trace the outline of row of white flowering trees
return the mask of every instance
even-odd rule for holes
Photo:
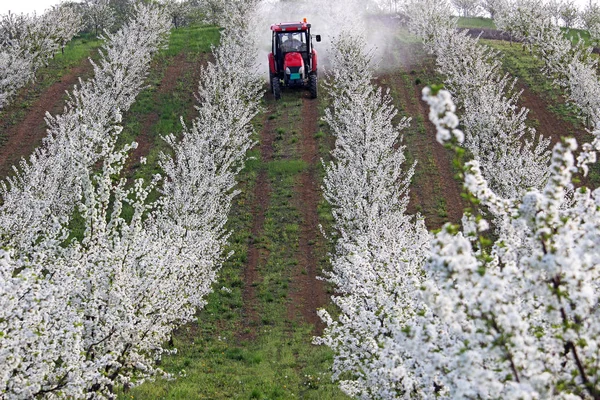
[[[404,118],[396,127],[390,122],[396,113],[389,95],[371,84],[370,59],[364,40],[345,31],[334,41],[332,59],[332,77],[328,87],[333,96],[333,105],[326,113],[326,119],[336,140],[332,153],[333,161],[327,166],[324,181],[324,195],[333,208],[336,245],[332,260],[333,268],[328,278],[341,294],[332,298],[342,313],[336,322],[323,310],[319,313],[328,326],[323,336],[315,341],[330,346],[336,353],[333,369],[335,379],[340,380],[342,389],[349,394],[361,397],[387,398],[394,394],[394,371],[385,367],[391,363],[378,352],[395,329],[395,321],[409,320],[418,308],[414,304],[416,288],[420,286],[422,266],[425,260],[428,235],[422,219],[405,215],[408,198],[408,187],[414,171],[414,165],[404,169],[405,159],[400,132],[410,122]],[[396,347],[397,357],[402,357],[403,350]],[[359,75],[352,71],[362,71]]]
[[[561,29],[552,20],[550,10],[541,2],[537,0],[521,0],[503,9],[500,28],[512,31],[515,36],[525,42],[529,47],[544,63],[543,72],[559,87],[565,91],[567,99],[579,109],[587,124],[596,138],[600,137],[600,84],[597,71],[597,61],[592,55],[592,48],[587,46],[583,40],[575,42],[567,37]],[[600,146],[600,142],[597,138],[594,143],[595,148]]]
[[[124,155],[122,151],[114,152],[122,112],[127,110],[142,87],[152,54],[164,45],[169,24],[156,8],[139,8],[137,17],[119,32],[109,37],[99,64],[94,66],[95,77],[74,89],[63,114],[48,118],[49,131],[43,145],[28,161],[21,161],[21,170],[3,186],[0,215],[5,264],[3,271],[2,312],[2,389],[10,397],[24,398],[51,392],[80,397],[88,390],[102,390],[115,379],[112,375],[119,370],[119,359],[138,349],[119,349],[116,337],[128,334],[125,324],[114,325],[109,319],[116,319],[112,307],[132,307],[109,293],[111,285],[126,285],[118,270],[111,271],[109,243],[104,243],[123,221],[119,221],[118,205],[126,195],[124,189],[117,190],[114,200],[110,199],[113,186],[111,175]],[[85,239],[80,242],[66,242],[69,236],[68,225],[75,212],[79,212],[86,223]],[[110,200],[115,204],[114,222],[107,226],[107,212]],[[103,174],[96,178],[91,168],[98,163],[103,163]],[[131,221],[132,228],[140,224],[141,215]]]
[[[16,91],[32,80],[37,69],[44,65],[74,37],[83,28],[83,17],[75,7],[66,4],[53,7],[40,16],[8,13],[0,17],[0,110],[11,100]]]
[[[452,17],[452,10],[448,3],[433,1],[411,1],[406,6],[406,13],[410,17],[409,26],[412,31],[422,38],[427,49],[435,55],[439,72],[445,76],[445,84],[453,94],[458,104],[464,111],[462,121],[465,134],[465,146],[480,163],[484,176],[494,190],[504,197],[513,197],[529,187],[542,188],[548,175],[549,140],[537,135],[534,129],[525,126],[528,110],[517,106],[517,101],[520,93],[514,91],[515,81],[502,72],[498,53],[486,46],[478,43],[478,39],[469,37],[466,32],[457,32],[457,20]]]
[[[153,54],[165,44],[171,21],[159,6],[137,5],[134,16],[117,34],[109,35],[93,79],[82,83],[72,92],[64,114],[48,118],[49,131],[43,145],[3,188],[0,210],[2,249],[0,300],[0,394],[8,398],[54,397],[113,397],[114,386],[139,384],[151,376],[168,376],[154,364],[165,351],[163,347],[173,329],[193,319],[196,309],[202,306],[220,265],[227,237],[224,227],[234,191],[235,175],[242,166],[247,148],[252,145],[250,120],[257,112],[261,86],[249,54],[256,44],[239,29],[251,20],[242,7],[229,13],[231,30],[225,30],[220,48],[214,50],[215,61],[204,68],[198,96],[198,118],[180,134],[167,137],[174,153],[161,157],[164,176],[156,175],[150,183],[138,179],[130,187],[120,175],[128,152],[135,144],[117,147],[122,113],[130,107],[142,87]],[[85,232],[79,236],[70,230],[73,218],[83,221]],[[148,202],[148,196],[153,190],[159,193],[158,201]]]
[[[338,41],[332,84],[333,104],[326,117],[337,139],[332,162],[326,169],[324,194],[334,208],[336,249],[332,257],[333,270],[329,278],[340,291],[333,301],[341,308],[337,321],[321,310],[328,327],[318,341],[335,349],[334,374],[344,391],[358,398],[539,399],[600,399],[599,342],[600,216],[596,191],[583,188],[573,189],[573,173],[586,171],[586,163],[596,159],[588,144],[575,164],[576,143],[572,138],[556,145],[550,158],[545,151],[549,144],[524,127],[526,112],[517,108],[510,80],[499,73],[494,53],[456,31],[447,3],[421,0],[410,3],[411,26],[433,52],[452,92],[425,90],[424,97],[431,106],[430,118],[437,128],[439,141],[461,154],[463,145],[472,161],[462,165],[461,175],[473,209],[466,211],[461,227],[448,224],[438,233],[428,234],[418,216],[405,215],[407,181],[413,170],[400,170],[403,148],[397,145],[398,131],[388,124],[393,113],[388,99],[370,85],[370,78],[348,72],[369,67],[362,41],[346,37]],[[457,129],[459,122],[451,95],[457,100],[465,132]]]

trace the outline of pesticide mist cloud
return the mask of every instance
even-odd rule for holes
[[[385,45],[387,38],[387,33],[378,26],[369,21],[367,16],[374,11],[373,6],[369,7],[369,2],[354,0],[338,0],[326,1],[309,0],[305,1],[283,2],[263,2],[258,16],[256,37],[261,45],[258,63],[267,80],[268,76],[267,56],[271,49],[271,35],[270,26],[276,23],[301,21],[304,17],[312,25],[311,30],[313,36],[319,34],[323,38],[320,43],[314,42],[318,55],[320,72],[326,72],[332,39],[347,32],[363,34],[367,39],[369,46],[375,50]]]

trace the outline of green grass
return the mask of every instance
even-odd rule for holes
[[[460,17],[458,20],[458,28],[483,28],[496,29],[495,23],[491,18],[479,17]]]
[[[177,77],[177,82],[175,88],[167,93],[160,93],[159,88],[167,68],[180,53],[184,53],[187,62],[197,63],[199,68],[202,59],[206,57],[205,53],[210,52],[212,44],[218,44],[220,31],[217,27],[207,26],[193,26],[174,30],[169,37],[168,48],[161,50],[155,57],[146,83],[148,87],[141,92],[129,111],[125,113],[123,120],[123,130],[119,138],[118,147],[135,141],[142,132],[144,119],[154,113],[158,118],[157,123],[149,127],[146,132],[151,142],[150,152],[146,156],[147,160],[146,164],[141,164],[138,159],[129,161],[132,171],[125,171],[128,177],[141,178],[149,182],[155,174],[162,173],[159,163],[161,153],[170,154],[172,150],[163,139],[167,135],[173,133],[177,135],[182,131],[180,117],[184,117],[189,126],[194,115],[187,115],[195,103],[193,93],[196,89],[198,82],[194,81],[189,71],[182,76]],[[71,221],[70,226],[72,233],[71,237],[81,237],[84,230],[84,221],[76,216]],[[123,204],[122,216],[127,220],[132,216],[133,210],[129,204]],[[158,194],[154,192],[148,197],[148,201],[153,201],[157,198]]]
[[[347,399],[329,379],[333,355],[329,348],[311,345],[313,328],[289,316],[291,272],[297,264],[298,239],[301,229],[301,216],[292,201],[298,176],[310,166],[299,158],[297,129],[302,117],[297,92],[284,92],[282,101],[273,104],[271,99],[265,101],[275,109],[266,119],[276,124],[273,161],[265,162],[255,148],[249,153],[250,158],[239,177],[241,193],[235,199],[227,227],[231,233],[228,251],[232,252],[220,271],[204,309],[198,313],[198,320],[179,329],[173,336],[177,354],[164,356],[160,367],[174,375],[175,380],[147,382],[119,396],[123,399],[288,399],[293,398],[316,399]],[[212,44],[218,44],[219,31],[216,27],[197,26],[175,30],[171,35],[169,47],[158,54],[148,80],[150,87],[142,92],[124,120],[123,143],[133,141],[141,132],[141,120],[150,113],[158,113],[158,123],[152,127],[153,146],[146,165],[136,165],[135,176],[148,179],[156,171],[159,151],[169,151],[161,137],[166,134],[180,131],[179,116],[183,115],[188,122],[193,118],[189,95],[197,86],[190,76],[183,76],[174,91],[166,94],[158,94],[157,89],[166,69],[177,55],[184,52],[188,61],[200,62]],[[517,45],[511,47],[506,43],[493,44],[506,53],[506,68],[523,76],[534,90],[554,98],[560,94],[539,77],[539,63]],[[260,280],[255,284],[259,319],[250,325],[244,321],[243,270],[248,261],[248,247],[251,242],[266,252],[265,261],[259,265]],[[422,213],[439,219],[447,216],[447,207],[436,172],[435,160],[431,157],[421,160],[414,179],[417,186],[433,181],[436,186],[432,203],[423,205]],[[264,230],[256,236],[251,233],[253,196],[256,175],[266,171],[273,191],[265,215]],[[412,89],[417,78],[423,83],[440,82],[440,77],[424,66],[415,66],[414,73],[399,73],[397,83]],[[408,151],[426,132],[423,115],[411,115],[413,121],[405,135]],[[327,163],[331,138],[327,125],[321,122],[315,137],[318,141],[320,154]],[[330,205],[323,199],[318,206],[319,219],[328,233],[333,219]],[[490,27],[491,20],[471,18],[460,20],[463,27]],[[78,48],[75,42],[72,55],[65,52],[64,65],[77,60],[76,53],[85,56],[85,47]],[[398,108],[402,111],[408,104],[402,104],[398,90],[393,86],[391,93]],[[326,94],[321,90],[320,116],[326,102]],[[569,116],[569,111],[556,104],[556,112]],[[87,45],[90,53],[93,44],[82,39],[81,46]],[[412,37],[399,40],[406,44],[414,43]],[[419,102],[415,96],[408,100],[413,106]],[[318,172],[321,178],[325,172],[319,163]],[[326,265],[326,250],[319,262]],[[409,152],[407,166],[415,158]],[[256,127],[263,125],[258,117]]]
[[[287,399],[291,398],[324,399],[341,398],[328,381],[329,377],[321,372],[331,363],[331,355],[318,348],[310,352],[306,352],[306,337],[311,337],[311,331],[305,327],[297,326],[283,331],[278,323],[274,326],[265,326],[261,328],[261,335],[253,342],[239,342],[233,337],[221,336],[221,340],[198,340],[192,344],[176,340],[175,344],[181,349],[176,357],[169,357],[164,360],[163,367],[182,376],[171,382],[160,381],[144,385],[123,395],[122,398],[150,399],[164,398],[169,399]],[[305,366],[299,374],[298,368]]]
[[[273,176],[280,175],[292,175],[297,174],[303,171],[307,166],[306,162],[299,160],[287,160],[278,160],[272,161],[268,163],[267,167],[269,174]]]
[[[208,26],[191,26],[172,31],[169,39],[168,48],[161,51],[156,56],[148,80],[149,87],[140,93],[136,101],[124,118],[124,128],[120,139],[121,143],[129,143],[135,140],[142,132],[142,122],[148,115],[155,114],[158,118],[157,123],[150,127],[150,131],[145,132],[153,143],[145,165],[139,164],[138,160],[133,160],[135,170],[134,177],[138,178],[151,179],[152,175],[159,172],[158,163],[161,153],[170,153],[170,149],[162,138],[171,133],[178,135],[182,130],[179,117],[183,117],[189,127],[195,115],[193,94],[197,89],[198,83],[188,70],[185,75],[178,77],[174,90],[164,93],[159,92],[159,86],[164,76],[166,69],[172,64],[175,57],[182,53],[186,55],[186,62],[197,64],[197,68],[201,67],[202,60],[207,58],[212,45],[218,45],[220,33],[218,27]]]
[[[65,46],[64,52],[57,53],[51,62],[51,65],[56,62],[56,65],[67,69],[79,63],[84,58],[89,57],[91,52],[99,47],[104,42],[90,34],[83,34],[76,37]]]
[[[205,53],[211,51],[211,46],[218,45],[220,30],[217,26],[194,25],[196,26],[185,27],[174,30],[172,30],[169,43],[169,48],[165,53],[166,56],[174,56],[185,50],[186,52],[193,53]]]
[[[494,22],[491,18],[481,17],[459,17],[457,24],[459,28],[478,28],[497,29],[497,28]],[[582,39],[587,46],[592,45],[593,44],[590,38],[589,32],[587,30],[577,29],[571,29],[561,28],[567,37],[571,39],[574,43]]]
[[[300,105],[296,93],[284,93],[282,101],[275,103],[268,99],[265,108],[272,103],[277,119],[271,120],[280,136],[273,144],[273,161],[262,160],[256,148],[249,154],[253,158],[246,166],[239,177],[241,193],[236,200],[226,228],[232,232],[229,249],[234,253],[225,263],[204,308],[198,315],[198,322],[182,328],[175,336],[174,343],[179,353],[162,358],[161,367],[178,377],[174,380],[149,382],[119,395],[124,399],[288,399],[293,398],[316,399],[347,399],[330,379],[330,371],[333,355],[330,348],[312,345],[313,327],[289,316],[290,288],[293,270],[299,264],[296,258],[302,221],[300,213],[294,206],[294,197],[299,174],[308,167],[305,162],[299,159],[297,127],[302,119],[297,112]],[[248,260],[249,242],[265,253],[258,267],[259,278],[255,284],[257,320],[251,323],[244,321],[243,270]],[[266,173],[270,183],[271,191],[262,232],[257,235],[250,233],[253,221],[252,208],[256,177],[260,172]],[[269,116],[256,118],[255,127],[259,130],[263,125],[262,119],[268,120]]]
[[[329,348],[311,345],[311,338],[314,333],[311,326],[300,323],[289,315],[291,272],[298,264],[296,257],[302,221],[300,213],[292,204],[297,177],[309,166],[299,158],[297,126],[302,117],[297,93],[284,92],[282,100],[275,104],[268,97],[265,106],[272,105],[275,110],[263,119],[274,124],[273,160],[266,162],[255,148],[251,153],[252,158],[239,176],[241,193],[236,199],[227,227],[232,232],[229,249],[234,253],[225,263],[204,308],[198,315],[198,322],[181,328],[176,334],[174,341],[179,353],[163,357],[161,367],[175,376],[174,380],[149,382],[120,395],[121,398],[150,399],[160,398],[171,399],[342,399],[346,398],[330,380],[329,370],[334,356]],[[265,259],[258,265],[259,279],[255,284],[258,319],[249,325],[243,318],[243,269],[248,260],[248,247],[251,242],[265,253]],[[267,172],[272,191],[265,215],[264,230],[256,236],[251,233],[254,189],[257,174]],[[425,82],[439,81],[439,77],[426,68],[415,67],[415,74],[401,73],[399,82],[412,88],[417,78]],[[446,203],[438,183],[436,196],[424,212],[440,219],[447,216]],[[328,162],[331,137],[326,124],[320,123],[314,138],[318,139],[320,155]],[[409,145],[425,132],[423,116],[413,116],[413,124],[405,134]],[[318,206],[319,219],[329,233],[332,221],[331,208],[324,200]],[[425,183],[436,167],[432,157],[420,161],[424,168],[415,178]],[[174,111],[166,111],[165,132],[172,128]],[[484,27],[487,21],[463,21],[474,27]],[[517,68],[529,68],[526,61],[520,61],[515,53]],[[396,91],[391,90],[399,109],[404,109]],[[181,37],[174,37],[175,46],[187,46]],[[152,101],[140,102],[140,108],[152,107]],[[325,101],[321,99],[319,112],[322,116]],[[259,130],[264,123],[258,120],[255,125]],[[171,109],[178,110],[180,105],[173,103]],[[414,106],[419,100],[415,98],[409,100]],[[323,254],[320,262],[325,263],[327,256]],[[319,167],[319,177],[323,176],[323,168]],[[547,91],[548,87],[540,85],[540,90]],[[531,68],[528,72],[535,78]]]
[[[590,34],[587,30],[575,29],[570,29],[562,28],[563,32],[565,33],[567,37],[571,39],[571,41],[575,43],[579,41],[580,39],[584,41],[585,45],[589,46],[594,44],[590,38]]]

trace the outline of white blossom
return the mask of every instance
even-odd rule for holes
[[[72,213],[81,193],[78,185],[79,173],[96,164],[100,159],[100,153],[108,141],[119,135],[122,129],[119,125],[122,113],[129,108],[143,87],[153,54],[165,44],[165,36],[169,29],[169,21],[162,17],[157,7],[139,8],[136,19],[116,33],[108,36],[98,63],[94,65],[94,78],[79,85],[70,93],[64,113],[56,116],[46,115],[48,134],[40,148],[30,157],[29,161],[22,160],[14,177],[3,183],[1,193],[3,201],[0,207],[0,234],[7,238],[9,245],[25,249],[30,243],[34,243],[56,223],[63,223]]]
[[[46,64],[57,51],[62,48],[78,33],[82,26],[82,18],[75,8],[67,5],[60,5],[52,8],[40,16],[32,15],[17,15],[10,13],[0,16],[0,110],[14,97],[16,91],[32,80],[37,69]]]
[[[461,345],[445,348],[444,362],[437,365],[436,371],[445,371],[441,379],[451,398],[469,398],[476,396],[494,398],[575,398],[594,398],[597,394],[597,380],[598,296],[599,253],[595,247],[599,230],[596,193],[584,188],[576,189],[573,204],[565,205],[564,190],[572,184],[572,175],[576,170],[573,152],[578,145],[571,139],[556,145],[552,157],[550,178],[542,190],[533,190],[516,199],[509,201],[499,198],[487,185],[476,162],[467,164],[465,170],[465,187],[485,206],[506,217],[508,224],[503,225],[496,240],[487,245],[479,239],[471,240],[447,226],[435,237],[427,269],[436,282],[426,284],[430,306],[461,341]]]
[[[479,44],[477,39],[469,37],[466,32],[458,32],[447,1],[413,0],[406,5],[410,29],[423,39],[425,47],[435,54],[439,71],[446,77],[445,84],[459,105],[465,146],[480,164],[483,174],[493,189],[506,198],[517,196],[532,187],[541,188],[548,176],[548,164],[550,155],[548,149],[549,141],[525,125],[528,110],[517,106],[519,94],[513,91],[515,82],[502,72],[498,54],[486,46]],[[446,130],[438,130],[438,136],[448,137]]]
[[[420,311],[422,305],[416,293],[422,282],[422,266],[426,258],[428,237],[422,218],[405,215],[408,198],[408,185],[414,172],[414,166],[405,167],[404,147],[401,143],[400,131],[409,123],[403,118],[396,127],[390,121],[396,113],[389,95],[371,84],[370,54],[362,37],[345,32],[333,41],[332,76],[327,86],[333,97],[332,106],[326,110],[325,120],[329,123],[336,141],[332,154],[333,161],[325,166],[326,172],[323,185],[324,195],[333,208],[334,224],[335,252],[332,256],[332,272],[326,275],[340,294],[332,298],[342,314],[335,320],[322,309],[318,313],[328,326],[322,337],[314,339],[316,343],[328,345],[335,351],[333,378],[340,381],[340,388],[349,395],[362,398],[389,398],[406,390],[421,390],[428,386],[429,378],[411,368],[421,363],[390,338]],[[388,357],[384,350],[395,353],[392,359]],[[360,69],[361,74],[351,73]]]
[[[225,31],[221,46],[214,50],[216,60],[204,70],[198,96],[200,112],[191,129],[185,127],[181,141],[171,134],[166,141],[173,147],[173,157],[163,156],[164,177],[158,174],[149,183],[138,178],[130,187],[120,175],[129,151],[136,146],[136,142],[118,149],[121,113],[129,107],[141,89],[153,53],[163,46],[170,26],[169,17],[156,6],[137,5],[135,18],[110,38],[93,80],[84,83],[73,93],[65,114],[53,118],[50,136],[30,163],[22,162],[24,170],[5,187],[5,201],[0,212],[3,223],[2,239],[9,251],[0,253],[2,271],[0,330],[7,338],[0,348],[1,393],[11,398],[52,397],[113,398],[115,386],[134,386],[156,376],[170,377],[154,363],[165,353],[176,352],[163,347],[175,328],[193,319],[198,308],[202,306],[225,256],[224,251],[228,233],[223,229],[235,190],[235,174],[242,168],[246,150],[252,145],[250,120],[255,116],[262,88],[248,50],[256,44],[250,38],[237,33],[239,25]],[[70,221],[75,212],[83,222],[85,231],[79,236],[70,231]],[[157,190],[160,199],[150,203],[148,195]],[[231,18],[251,22],[250,13]],[[39,207],[26,214],[24,207]],[[128,217],[124,211],[126,207],[133,211]],[[19,209],[18,198],[24,200]]]
[[[84,17],[88,29],[92,31],[97,35],[101,34],[105,31],[109,31],[113,26],[115,22],[115,13],[111,6],[109,0],[85,0],[84,5]]]
[[[481,140],[481,147],[468,147],[475,159],[462,165],[463,188],[475,207],[463,216],[463,228],[449,224],[430,237],[420,222],[409,217],[402,206],[408,188],[396,184],[391,192],[371,169],[390,170],[383,153],[374,159],[370,153],[396,147],[378,121],[378,113],[365,114],[371,99],[379,92],[370,87],[370,76],[345,74],[345,67],[368,71],[369,59],[360,40],[346,34],[335,46],[331,106],[325,116],[337,140],[332,163],[326,166],[324,194],[333,207],[336,246],[328,279],[336,285],[339,295],[332,297],[341,314],[335,319],[322,309],[319,313],[328,327],[316,342],[326,344],[335,351],[333,377],[347,394],[359,398],[416,398],[471,399],[475,398],[566,399],[598,397],[598,275],[600,268],[598,245],[600,194],[584,188],[574,189],[573,174],[596,160],[590,144],[583,145],[584,152],[575,159],[576,142],[569,138],[555,146],[550,159],[546,153],[547,142],[524,130],[525,111],[515,109],[516,96],[504,94],[509,79],[498,73],[493,53],[455,32],[443,2],[418,2],[412,26],[437,55],[440,69],[448,75],[447,83],[461,101],[458,110],[469,121],[459,124],[450,92],[442,90],[424,90],[424,98],[432,107],[430,118],[438,131],[438,139],[458,152],[463,137],[459,128],[465,127],[464,146],[484,127],[502,136],[504,147],[484,147],[492,141]],[[509,167],[517,176],[520,168],[528,168],[523,178],[537,177],[533,185],[501,174],[494,181],[490,172]],[[504,157],[488,158],[472,149],[489,150],[505,149]],[[527,133],[534,144],[519,144]],[[491,79],[497,89],[488,90],[486,83]],[[377,183],[377,196],[368,190]],[[376,126],[383,133],[371,134]],[[515,186],[508,192],[506,184]]]

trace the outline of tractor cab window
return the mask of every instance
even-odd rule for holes
[[[282,52],[303,52],[307,51],[306,32],[289,32],[287,33],[280,33],[279,38]]]

